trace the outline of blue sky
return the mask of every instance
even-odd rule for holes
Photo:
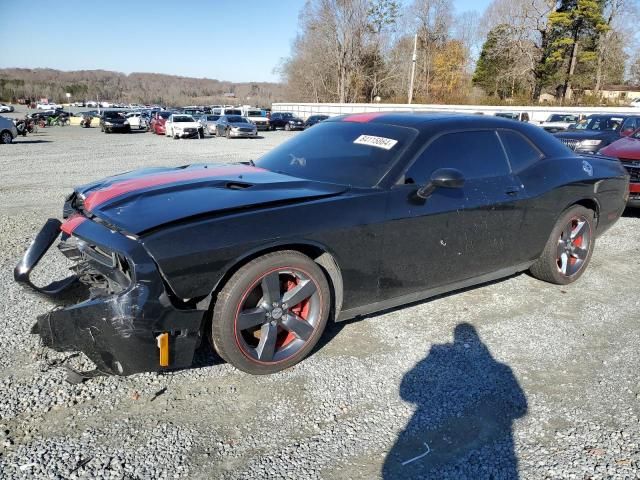
[[[283,57],[289,56],[291,43],[297,32],[299,12],[305,0],[202,0],[198,2],[167,0],[130,0],[126,1],[78,0],[51,1],[43,0],[11,0],[2,3],[2,13],[0,17],[0,45],[4,46],[0,55],[0,67],[47,67],[65,70],[100,69],[126,72],[152,72],[235,81],[277,81],[279,76],[273,71]],[[483,10],[491,0],[453,0],[456,11]],[[36,41],[34,32],[42,32],[42,38]]]

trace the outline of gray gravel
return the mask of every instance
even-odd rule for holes
[[[42,349],[28,331],[36,316],[51,306],[14,285],[11,272],[18,258],[48,216],[59,216],[63,198],[73,186],[106,175],[145,166],[245,160],[256,157],[295,133],[267,132],[258,140],[173,140],[142,133],[105,135],[96,130],[59,126],[0,148],[3,175],[0,179],[0,291],[4,292],[0,313],[0,478],[286,478],[291,479],[456,478],[603,478],[640,479],[640,312],[640,212],[629,212],[597,242],[590,268],[578,283],[567,287],[550,286],[524,275],[329,328],[325,342],[313,356],[288,371],[268,377],[253,377],[237,371],[204,349],[198,356],[198,368],[166,375],[142,374],[126,378],[100,377],[76,386],[65,383],[61,361],[80,368],[91,368],[87,359]],[[53,255],[39,271],[40,282],[64,275],[65,261]]]

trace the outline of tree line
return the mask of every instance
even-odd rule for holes
[[[88,70],[67,72],[51,69],[0,69],[0,100],[16,102],[20,99],[37,99],[46,98],[59,103],[67,101],[66,93],[72,93],[71,101],[101,100],[122,103],[155,104],[175,106],[221,104],[233,104],[237,103],[266,106],[273,102],[285,100],[282,84],[274,83],[256,82],[238,83],[202,78],[193,78],[151,73],[132,73],[128,75],[118,72],[99,70]]]
[[[307,0],[300,16],[299,34],[293,43],[291,56],[282,62],[280,70],[290,100],[320,102],[371,102],[406,103],[408,94],[415,36],[417,43],[413,100],[423,103],[473,103],[512,101],[537,102],[543,93],[551,94],[559,103],[585,102],[584,90],[590,90],[594,102],[605,85],[625,83],[640,86],[640,55],[637,48],[635,25],[638,19],[638,0],[494,0],[482,14],[475,12],[454,13],[450,0],[416,0],[407,4],[394,0]]]

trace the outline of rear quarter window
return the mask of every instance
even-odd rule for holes
[[[500,130],[499,134],[507,154],[513,172],[517,173],[525,169],[545,156],[531,141],[518,132],[510,130]]]

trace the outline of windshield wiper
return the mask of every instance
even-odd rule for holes
[[[251,158],[249,161],[249,165],[254,167],[256,166],[254,161]]]

